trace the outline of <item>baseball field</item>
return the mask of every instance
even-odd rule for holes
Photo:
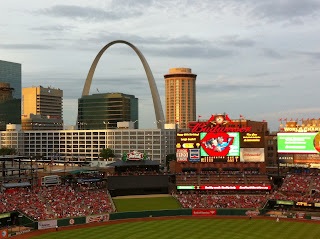
[[[159,196],[161,195],[156,195],[154,196],[133,196],[123,197],[113,198],[113,201],[117,209],[117,212],[144,211],[153,210],[176,209],[180,209],[181,208],[179,204],[174,197],[173,197],[169,195]]]
[[[108,225],[91,227],[81,229],[67,230],[49,233],[31,238],[40,239],[52,239],[56,238],[63,239],[68,239],[73,238],[80,239],[95,238],[99,239],[104,238],[120,239],[127,238],[131,239],[142,238],[154,239],[157,238],[167,238],[184,239],[199,238],[204,239],[208,238],[231,239],[304,239],[315,239],[319,238],[320,232],[320,224],[288,221],[280,220],[280,222],[276,222],[275,219],[270,220],[262,219],[207,219],[196,219],[191,218],[187,219],[161,220],[141,221],[120,223],[112,225]]]

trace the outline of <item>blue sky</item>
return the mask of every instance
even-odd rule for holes
[[[64,92],[64,118],[66,126],[74,124],[77,111],[77,100],[81,95],[84,83],[91,64],[96,55],[103,46],[114,40],[126,40],[138,47],[147,60],[153,72],[162,102],[163,109],[165,109],[164,75],[173,67],[189,67],[197,76],[197,114],[207,118],[212,114],[226,112],[232,118],[238,118],[240,114],[251,120],[267,120],[271,129],[276,130],[279,125],[278,118],[320,118],[319,94],[320,26],[320,0],[274,0],[264,1],[242,0],[204,0],[200,1],[182,0],[177,1],[125,0],[103,1],[64,1],[17,0],[2,2],[0,10],[0,59],[22,63],[23,87],[38,86],[61,88]],[[134,95],[139,98],[139,124],[141,128],[156,128],[155,119],[150,89],[142,65],[132,49],[124,45],[113,45],[103,56],[97,67],[90,93],[120,92]]]

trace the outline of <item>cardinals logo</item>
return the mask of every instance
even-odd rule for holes
[[[210,156],[227,156],[230,150],[230,145],[234,144],[233,143],[234,137],[230,137],[227,133],[207,133],[205,137],[201,140],[201,145],[205,152]]]
[[[224,125],[228,123],[229,121],[232,125],[233,123],[228,116],[229,115],[212,115],[208,122],[207,121],[208,125],[210,123],[214,125]]]

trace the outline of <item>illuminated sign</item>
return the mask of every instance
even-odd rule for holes
[[[289,205],[294,205],[294,202],[292,201],[288,201],[278,200],[277,199],[276,204]]]
[[[283,131],[284,130],[286,132],[318,132],[320,131],[320,127],[316,126],[302,126],[300,127],[284,127]]]
[[[201,162],[201,158],[200,149],[189,149],[189,162]]]
[[[192,209],[192,215],[194,216],[198,216],[196,215],[202,216],[206,215],[207,216],[216,215],[217,213],[216,209]]]
[[[278,140],[277,138],[278,144],[278,153],[311,153],[316,154],[320,152],[320,133],[279,133],[277,134]]]
[[[294,158],[293,154],[281,154],[283,155],[279,155],[279,163],[293,163],[293,156]]]
[[[314,203],[315,208],[316,207],[320,207],[320,203]]]
[[[0,214],[0,219],[8,217],[12,216],[11,215],[10,213],[3,213],[5,214]]]
[[[176,142],[176,148],[188,148],[186,149],[199,148],[200,146],[200,134],[198,133],[177,133]]]
[[[201,162],[239,162],[240,157],[238,156],[205,156],[201,157]]]
[[[127,159],[130,160],[142,160],[144,155],[145,154],[135,151],[134,151],[130,153],[127,153]]]
[[[187,162],[188,160],[188,149],[177,149],[176,152],[176,158],[177,162]]]
[[[215,133],[234,132],[250,132],[252,127],[245,127],[237,126],[233,127],[227,126],[227,123],[235,124],[229,119],[228,115],[212,115],[212,117],[206,122],[195,122],[189,123],[189,128],[191,128],[191,132],[194,133],[206,132],[209,133]]]
[[[320,161],[320,155],[318,154],[295,154],[293,155],[294,161],[294,163],[318,163],[319,165]]]
[[[253,133],[253,132],[251,133],[240,133],[240,147],[243,148],[264,148],[265,146],[264,137],[264,133],[258,132]]]
[[[240,162],[264,162],[265,160],[264,148],[241,148],[240,151]]]
[[[271,186],[270,185],[264,186],[266,185],[201,185],[199,186],[177,186],[177,189],[189,189],[208,190],[270,190],[271,188]]]
[[[311,203],[303,202],[296,202],[296,205],[299,206],[312,206],[312,204]]]
[[[240,156],[240,152],[239,133],[234,133],[228,132],[230,133],[200,133],[201,145],[201,157],[212,156]]]

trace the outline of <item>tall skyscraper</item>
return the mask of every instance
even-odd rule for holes
[[[169,70],[169,74],[164,75],[165,81],[166,107],[166,123],[171,123],[178,124],[180,129],[184,129],[188,127],[188,123],[196,120],[196,79],[197,75],[192,73],[190,68],[173,68]]]
[[[97,129],[113,129],[117,128],[117,122],[130,121],[134,122],[134,128],[138,129],[138,100],[135,96],[119,93],[103,93],[101,94],[96,94],[84,96],[78,100],[78,129],[88,129],[92,130]]]
[[[9,62],[0,60],[0,129],[5,131],[6,124],[10,123],[17,124],[21,124],[21,64],[17,63]]]
[[[63,129],[63,122],[62,103],[63,91],[59,89],[51,88],[45,88],[41,86],[39,87],[22,88],[22,130],[56,130]]]

